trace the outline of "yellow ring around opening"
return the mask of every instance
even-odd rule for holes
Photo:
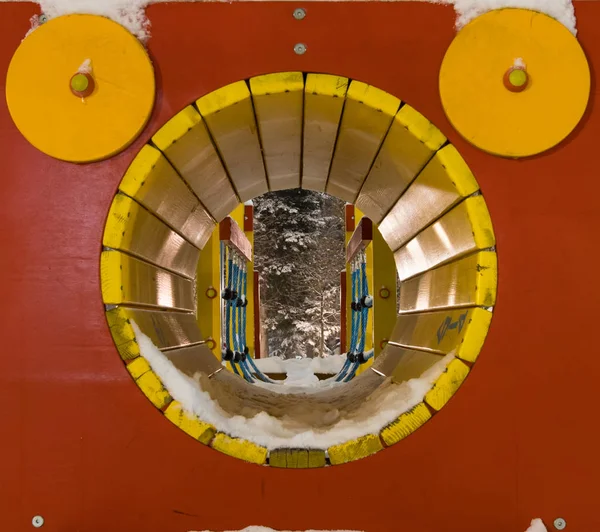
[[[441,67],[439,81],[440,95],[446,115],[456,130],[467,140],[484,151],[503,156],[522,157],[534,155],[552,148],[568,136],[580,121],[586,109],[590,92],[590,72],[586,57],[577,40],[564,25],[544,14],[524,9],[501,9],[490,12],[475,19],[459,32],[447,51]],[[510,92],[503,84],[503,75],[520,59],[525,63],[529,85],[521,92]]]
[[[51,20],[38,28],[23,41],[13,56],[7,73],[6,96],[11,116],[18,128],[31,144],[41,151],[55,158],[75,162],[86,162],[105,159],[125,149],[141,132],[150,116],[154,104],[155,86],[153,66],[144,48],[138,40],[122,26],[106,18],[92,15],[68,15]],[[95,85],[93,93],[83,101],[72,94],[70,80],[86,59],[90,59]]]

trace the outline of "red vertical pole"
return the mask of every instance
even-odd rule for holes
[[[253,230],[253,205],[245,205],[244,208],[244,232],[252,232]]]
[[[356,224],[355,219],[355,208],[353,204],[346,204],[345,209],[345,229],[347,233],[352,233],[355,229]]]
[[[254,309],[254,357],[258,360],[261,356],[261,335],[260,312],[260,277],[258,271],[253,271],[254,285],[253,301]]]
[[[340,272],[340,324],[341,322],[340,331],[340,354],[345,353],[347,349],[346,345],[347,333],[347,280],[346,269]]]

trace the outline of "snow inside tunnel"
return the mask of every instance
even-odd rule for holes
[[[496,254],[492,223],[474,175],[444,135],[416,110],[393,95],[362,82],[333,75],[293,72],[269,74],[237,82],[199,98],[166,123],[139,153],[122,180],[107,220],[101,266],[103,298],[115,344],[137,384],[166,417],[195,437],[221,451],[255,463],[277,465],[280,455],[300,449],[323,454],[311,467],[362,458],[398,442],[439,412],[466,378],[481,349],[491,321],[496,291]],[[390,340],[369,369],[347,383],[325,381],[310,390],[278,385],[254,385],[227,371],[208,347],[195,322],[195,264],[216,225],[238,205],[266,192],[300,187],[326,192],[358,206],[376,225],[393,252],[400,281],[400,310]]]

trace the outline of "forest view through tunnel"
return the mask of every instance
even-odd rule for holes
[[[366,83],[333,75],[290,72],[264,75],[228,85],[198,99],[166,123],[141,150],[123,178],[108,215],[101,259],[102,295],[115,344],[135,382],[166,417],[196,439],[220,451],[254,463],[283,467],[318,467],[363,458],[403,439],[440,411],[467,376],[483,345],[491,320],[497,285],[495,241],[491,221],[477,182],[461,156],[438,129],[408,104]],[[326,193],[345,202],[345,322],[340,324],[340,351],[347,347],[346,372],[323,381],[309,390],[283,386],[261,373],[253,358],[260,349],[255,333],[262,323],[254,308],[260,296],[252,259],[253,234],[248,201],[266,193],[297,188]],[[377,319],[384,323],[385,336],[377,337]],[[398,309],[393,294],[397,275],[399,280]]]

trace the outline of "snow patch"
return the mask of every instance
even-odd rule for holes
[[[572,0],[440,0],[440,3],[453,4],[457,15],[456,28],[460,29],[472,20],[485,13],[496,9],[507,8],[517,8],[528,9],[543,13],[557,20],[567,27],[576,36],[576,19]]]
[[[293,532],[291,531],[277,531],[273,529],[267,527],[259,526],[250,526],[239,531],[226,531],[229,532]],[[319,531],[310,529],[304,532],[358,532],[360,531],[339,530],[333,531],[329,531],[321,530]],[[203,531],[206,532],[212,532],[210,531]]]
[[[325,449],[368,434],[378,434],[384,427],[421,402],[433,384],[454,358],[453,354],[448,355],[418,378],[395,385],[389,378],[355,409],[347,412],[341,412],[325,402],[317,408],[305,400],[306,394],[290,395],[287,403],[293,402],[295,414],[292,418],[284,413],[279,417],[274,417],[263,411],[248,410],[251,414],[240,412],[235,415],[225,411],[220,405],[227,400],[227,390],[215,385],[205,374],[199,373],[192,378],[180,372],[138,327],[132,322],[141,355],[145,358],[174,399],[181,403],[184,409],[233,437],[249,440],[270,450],[283,447],[298,448]],[[327,381],[322,381],[327,385],[334,385]]]
[[[299,360],[295,359],[287,359],[274,356],[255,360],[257,367],[264,373],[285,373],[289,375],[289,372],[296,373],[301,369],[305,369],[309,370],[314,374],[337,374],[342,367],[346,359],[346,354],[342,355],[333,355],[324,357],[304,358]]]
[[[520,57],[515,59],[513,63],[513,67],[517,69],[525,69],[526,67],[526,65],[523,59],[523,58]]]
[[[49,19],[68,14],[89,14],[105,16],[119,23],[126,28],[144,43],[149,37],[149,28],[150,24],[145,13],[145,8],[152,0],[38,0],[41,10]]]
[[[105,16],[114,20],[122,25],[144,42],[149,38],[149,30],[150,24],[145,14],[145,9],[148,4],[172,1],[195,1],[193,0],[38,0],[42,12],[50,19],[61,15],[79,13],[92,14]],[[572,0],[419,0],[432,3],[449,4],[453,5],[457,14],[457,29],[461,28],[475,18],[491,10],[503,8],[522,8],[542,12],[554,18],[566,26],[572,33],[576,35],[576,19]],[[15,0],[0,0],[5,2]]]
[[[547,532],[547,529],[543,523],[541,519],[533,519],[531,522],[531,526],[524,532]]]

